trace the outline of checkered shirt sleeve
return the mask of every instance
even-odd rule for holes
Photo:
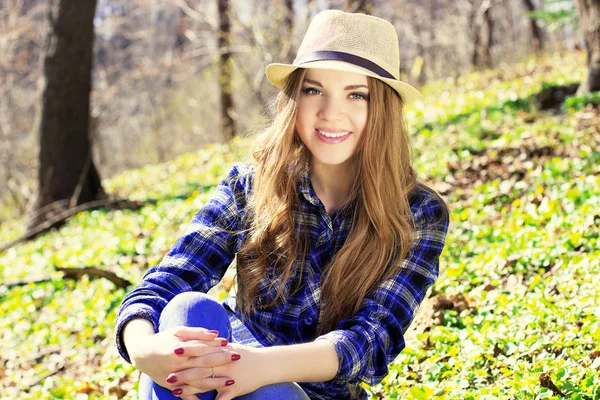
[[[151,321],[157,333],[160,314],[168,302],[179,293],[190,291],[200,291],[205,293],[219,282],[233,259],[239,247],[239,236],[225,231],[240,229],[242,211],[245,206],[245,192],[244,177],[240,170],[245,166],[236,164],[231,170],[225,179],[221,181],[212,197],[194,216],[186,233],[178,239],[170,250],[158,265],[151,268],[145,273],[140,284],[125,296],[118,311],[115,335],[118,352],[126,361],[131,362],[123,341],[123,328],[128,321],[135,318],[143,318]]]
[[[432,223],[442,215],[442,205],[432,196],[427,196],[414,214],[416,228],[415,233],[415,241],[407,256],[402,262],[401,267],[391,278],[381,283],[365,299],[357,313],[340,321],[336,329],[317,338],[317,340],[329,340],[335,347],[339,360],[339,370],[332,383],[341,384],[355,384],[361,381],[371,385],[381,382],[388,373],[388,366],[405,347],[404,335],[415,316],[416,311],[423,300],[426,292],[437,280],[439,272],[439,258],[444,246],[449,223],[448,218],[436,226]]]

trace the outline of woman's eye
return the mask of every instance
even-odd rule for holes
[[[351,93],[350,96],[352,99],[359,100],[364,100],[368,101],[369,99],[369,95],[364,93],[356,92],[358,93]],[[321,91],[315,88],[311,87],[307,87],[307,88],[302,89],[302,93],[309,95],[322,95]]]
[[[303,89],[303,93],[308,94],[318,94],[321,92],[316,89],[311,87],[310,87]]]
[[[356,99],[360,99],[369,100],[369,96],[367,94],[363,93],[353,93],[349,96],[357,96],[352,98]]]

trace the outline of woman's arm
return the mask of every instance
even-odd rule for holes
[[[179,293],[190,291],[199,291],[205,293],[219,282],[233,259],[242,237],[234,232],[240,230],[241,213],[245,205],[245,185],[248,172],[246,167],[236,164],[218,186],[210,199],[194,216],[185,235],[181,236],[175,243],[159,264],[150,268],[136,287],[124,297],[117,314],[115,334],[117,349],[126,361],[131,362],[123,337],[123,328],[130,320],[143,318],[149,322],[157,333],[160,314],[168,302]]]
[[[363,308],[359,313],[340,322],[339,328],[308,343],[257,349],[269,384],[284,382],[322,382],[334,379],[341,381],[364,381],[371,382],[380,381],[387,372],[387,364],[392,361],[404,346],[403,332],[414,317],[416,309],[423,299],[426,291],[437,279],[439,257],[443,249],[449,221],[440,226],[434,226],[430,223],[438,218],[440,211],[439,204],[425,200],[416,214],[417,224],[417,239],[397,276],[382,284],[372,299],[366,299]]]
[[[404,334],[413,320],[417,309],[423,300],[427,291],[437,280],[439,273],[439,258],[443,250],[449,223],[448,214],[442,211],[445,206],[432,197],[425,197],[414,212],[416,229],[414,242],[407,256],[402,262],[397,272],[389,279],[379,284],[365,299],[356,313],[340,321],[336,329],[316,339],[325,339],[333,345],[339,357],[339,370],[333,381],[339,384],[365,382],[371,385],[378,383],[388,374],[388,366],[405,347]],[[442,215],[446,217],[440,224],[436,223]]]
[[[423,299],[426,291],[436,280],[438,273],[438,260],[443,249],[449,220],[440,226],[434,226],[430,223],[438,218],[441,205],[427,201],[422,202],[416,216],[417,227],[416,240],[401,270],[388,281],[382,283],[372,298],[367,298],[361,310],[355,315],[341,321],[337,329],[308,343],[250,349],[251,362],[239,364],[240,369],[247,369],[240,375],[250,375],[260,370],[260,386],[284,382],[323,382],[335,379],[340,383],[351,381],[379,382],[387,373],[387,364],[392,361],[404,347],[403,331],[407,329],[414,316],[416,309]]]
[[[333,345],[327,340],[318,340],[308,343],[257,348],[230,342],[227,348],[242,356],[239,361],[214,368],[213,371],[218,377],[225,376],[231,377],[234,385],[217,389],[218,393],[217,400],[231,400],[245,394],[250,393],[264,386],[285,382],[315,382],[332,380],[338,374],[339,364],[339,358]],[[177,377],[177,381],[184,384],[178,387],[182,390],[182,399],[191,399],[199,390],[193,385],[198,373],[191,369],[171,374]],[[194,354],[194,348],[183,343],[184,354]]]
[[[143,318],[136,318],[128,321],[123,328],[123,333],[122,333],[125,349],[133,361],[135,356],[135,344],[142,342],[144,337],[147,337],[155,333],[153,323]]]
[[[271,384],[283,382],[313,382],[328,381],[334,378],[338,371],[339,365],[338,356],[334,347],[328,340],[316,340],[312,342],[283,346],[275,346],[257,349],[261,354],[264,361],[265,375],[269,381],[267,384]]]

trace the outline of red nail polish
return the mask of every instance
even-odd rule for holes
[[[217,334],[220,332],[216,330],[208,330],[208,333],[212,333]]]
[[[172,394],[177,396],[182,394],[183,390],[181,388],[177,388],[172,391]]]
[[[232,354],[232,361],[239,360],[241,357],[241,355],[237,354]]]
[[[227,346],[228,344],[228,340],[222,340],[221,342],[221,346]]]
[[[230,386],[234,384],[236,382],[233,380],[230,380],[226,381],[225,385],[228,386]]]
[[[172,376],[166,379],[167,383],[173,383],[177,382],[177,378],[176,376]]]
[[[182,348],[176,348],[174,351],[174,353],[180,355],[184,353],[184,349]]]

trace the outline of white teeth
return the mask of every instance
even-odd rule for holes
[[[339,133],[335,134],[319,130],[317,131],[324,136],[334,138],[336,138],[344,136],[350,133],[351,132]]]

